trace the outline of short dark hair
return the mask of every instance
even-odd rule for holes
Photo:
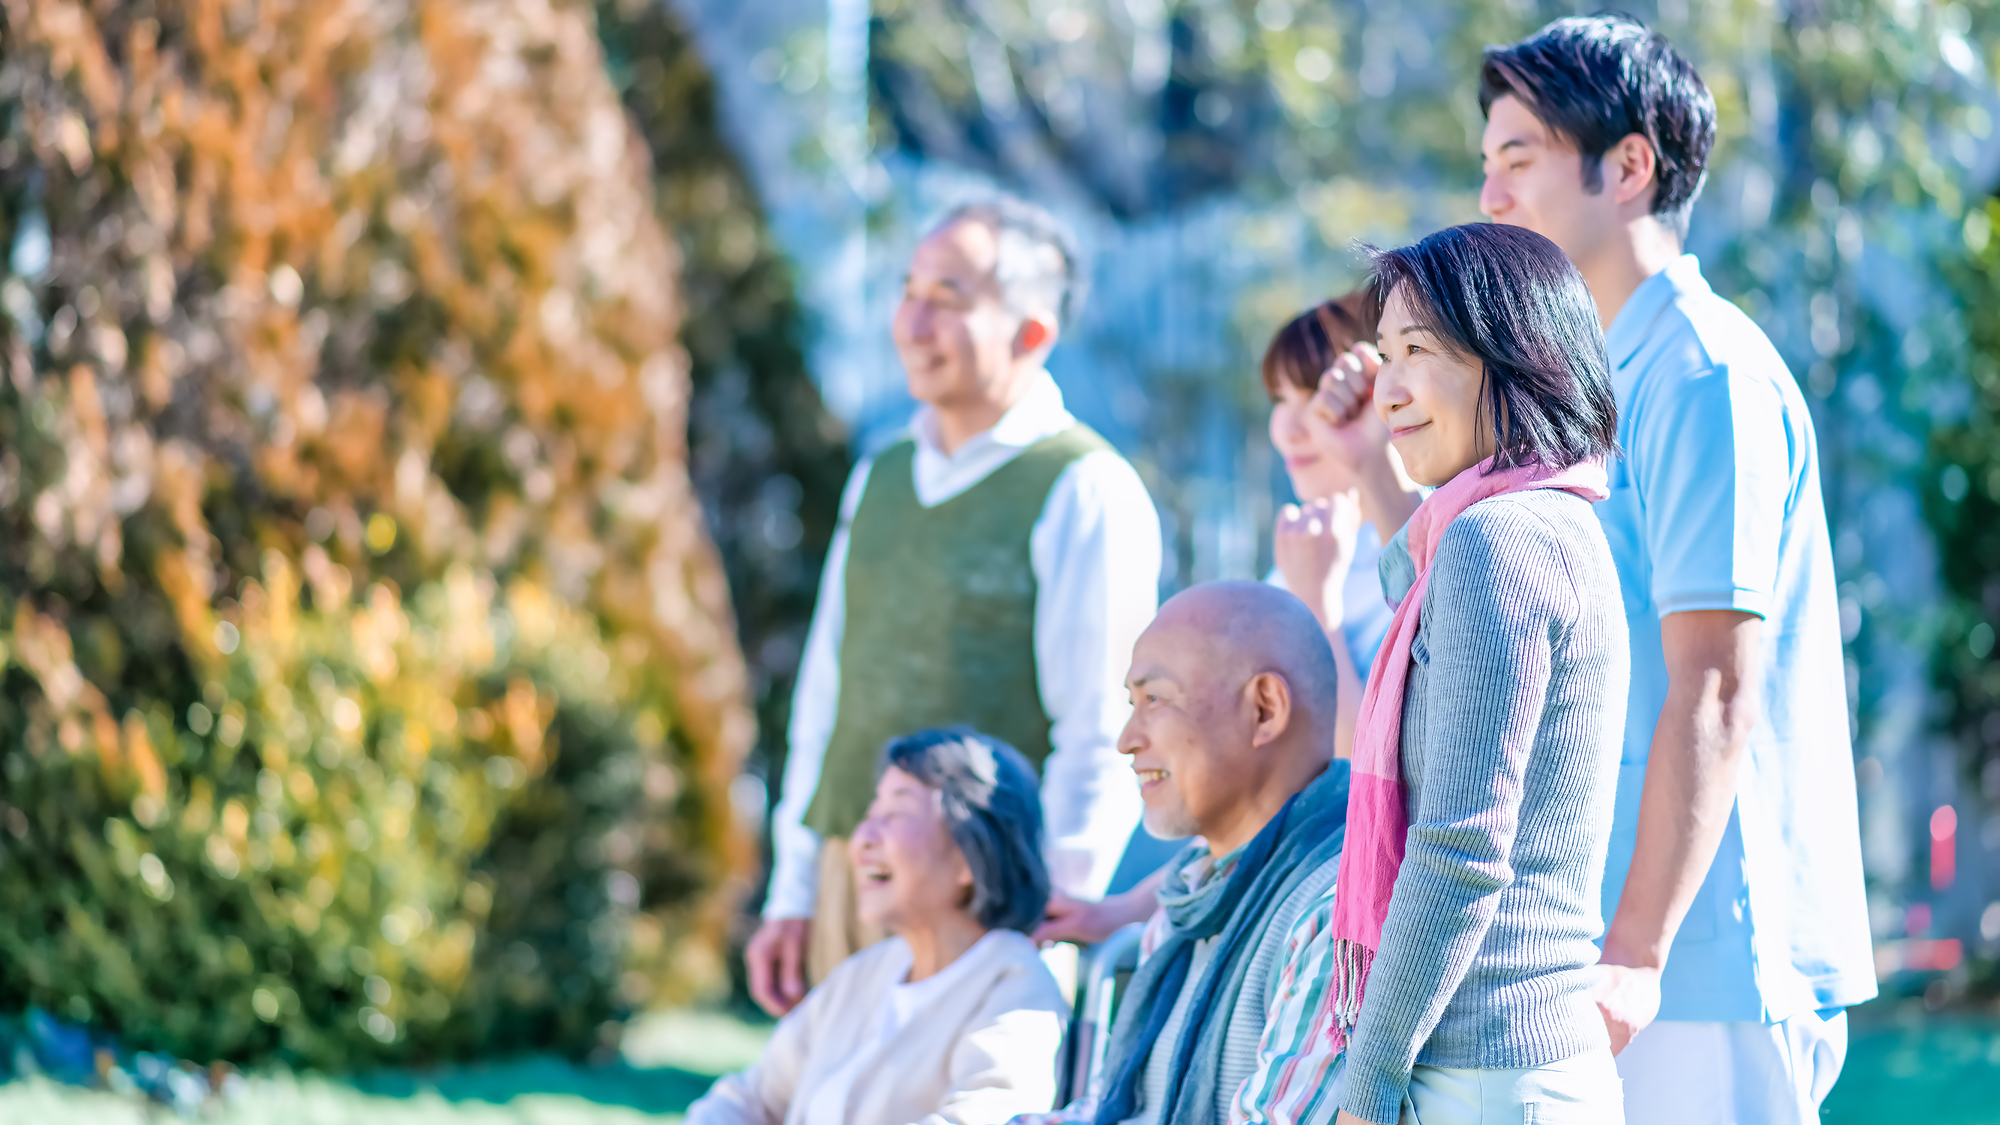
[[[1043,919],[1050,894],[1050,880],[1043,856],[1043,815],[1036,775],[1024,756],[1006,743],[962,725],[921,731],[889,742],[882,752],[877,777],[892,766],[941,794],[945,826],[971,869],[974,885],[969,912],[984,927],[1029,932]]]
[[[999,194],[955,206],[930,228],[933,233],[963,221],[978,222],[993,231],[999,246],[994,276],[1010,309],[1023,316],[1047,310],[1065,327],[1082,304],[1086,287],[1081,268],[1081,252],[1072,228],[1044,208],[1013,195]]]
[[[1266,393],[1276,402],[1282,385],[1289,384],[1310,392],[1316,391],[1321,377],[1341,354],[1358,343],[1375,341],[1380,310],[1372,289],[1366,287],[1322,302],[1295,317],[1276,332],[1263,356],[1261,372]]]
[[[1580,273],[1555,243],[1523,227],[1480,223],[1446,228],[1408,247],[1387,251],[1371,250],[1374,289],[1385,303],[1392,292],[1402,291],[1418,323],[1459,356],[1482,363],[1482,410],[1492,428],[1495,452],[1489,471],[1537,463],[1554,470],[1616,453],[1617,414],[1606,349],[1595,304]]]
[[[1656,186],[1651,210],[1685,238],[1689,211],[1703,184],[1716,130],[1716,101],[1696,70],[1665,38],[1634,19],[1617,13],[1558,19],[1517,45],[1485,49],[1479,96],[1483,115],[1501,96],[1514,95],[1551,131],[1575,146],[1584,158],[1584,184],[1593,194],[1603,189],[1601,157],[1627,135],[1645,136],[1656,154]]]

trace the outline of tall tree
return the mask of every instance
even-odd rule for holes
[[[651,153],[655,204],[681,247],[680,296],[685,310],[680,337],[691,361],[690,469],[727,570],[759,721],[759,766],[767,779],[781,777],[792,688],[850,460],[844,431],[823,404],[805,363],[805,317],[788,264],[772,238],[755,190],[729,143],[708,64],[665,0],[599,0],[596,11],[612,79]]]
[[[687,471],[688,370],[673,244],[655,217],[647,157],[608,79],[589,7],[455,0],[329,5],[300,0],[7,0],[0,63],[0,237],[12,248],[0,294],[0,592],[5,690],[0,692],[0,1006],[34,1002],[184,1056],[246,1059],[274,1052],[313,1064],[535,1046],[589,1051],[618,1012],[716,977],[727,884],[743,869],[727,793],[753,733],[726,586]]]

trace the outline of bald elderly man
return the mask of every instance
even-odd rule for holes
[[[1310,611],[1290,593],[1259,583],[1229,582],[1199,585],[1170,600],[1138,640],[1127,680],[1134,711],[1118,742],[1140,782],[1146,828],[1160,838],[1199,837],[1172,860],[1112,1034],[1107,1070],[1084,1099],[1053,1114],[1016,1118],[1016,1125],[1071,1123],[1163,1125],[1233,1121],[1333,1121],[1339,1101],[1319,1092],[1330,1061],[1307,1051],[1323,996],[1331,897],[1346,820],[1348,763],[1335,760],[1336,666],[1325,634]]]

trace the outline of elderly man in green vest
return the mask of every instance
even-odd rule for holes
[[[1057,890],[1079,898],[1102,896],[1139,816],[1140,796],[1115,746],[1130,709],[1121,679],[1134,642],[1156,611],[1161,539],[1155,509],[1135,471],[1104,440],[1070,415],[1044,364],[1059,336],[1077,280],[1072,237],[1053,217],[1032,205],[1005,197],[954,209],[923,239],[913,256],[892,330],[911,394],[921,404],[907,435],[858,467],[846,488],[797,682],[781,801],[774,815],[774,868],[763,920],[746,953],[752,994],[765,1009],[781,1015],[846,956],[876,939],[855,918],[845,840],[864,815],[883,743],[918,729],[964,722],[1014,745],[1041,769],[1050,875]]]

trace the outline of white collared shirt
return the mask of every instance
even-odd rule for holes
[[[1047,860],[1054,887],[1081,898],[1102,896],[1140,814],[1139,790],[1115,743],[1130,711],[1124,684],[1134,642],[1156,613],[1162,548],[1157,512],[1136,472],[1121,456],[1109,450],[1089,453],[1073,462],[1056,481],[1031,532],[1030,555],[1037,586],[1034,641],[1041,705],[1051,720],[1051,752],[1041,768]],[[797,680],[789,729],[783,795],[773,815],[774,867],[764,914],[770,918],[810,917],[816,897],[818,834],[802,823],[836,721],[849,528],[874,462],[860,464],[846,486]],[[920,408],[910,427],[916,446],[912,469],[917,499],[931,508],[969,489],[1033,444],[1075,425],[1054,380],[1039,372],[1026,396],[992,427],[948,454],[939,446],[936,419],[929,407]]]

